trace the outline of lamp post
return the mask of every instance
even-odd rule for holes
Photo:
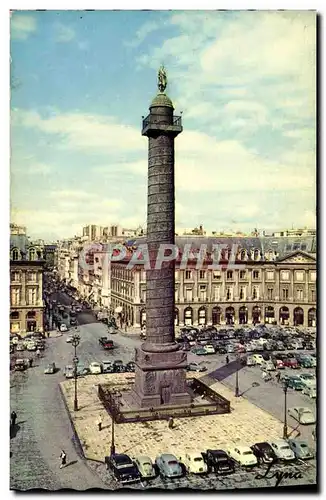
[[[115,454],[115,424],[114,417],[115,416],[111,415],[111,419],[112,423],[111,428],[111,439],[110,454],[111,456]]]
[[[283,439],[285,439],[285,441],[288,437],[287,420],[287,398],[288,382],[289,381],[285,380],[283,382],[284,401],[284,418],[283,435]]]
[[[235,397],[239,397],[239,365],[240,355],[238,352],[236,355],[236,378],[235,393]]]
[[[73,335],[73,336],[71,344],[73,345],[74,349],[74,356],[73,360],[74,364],[74,384],[75,388],[74,397],[74,411],[78,411],[77,387],[77,371],[78,359],[76,351],[78,344],[79,346],[80,341],[80,337],[77,332]]]

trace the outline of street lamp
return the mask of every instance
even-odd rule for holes
[[[240,355],[238,352],[236,355],[236,378],[235,393],[235,397],[239,397],[239,365]]]
[[[284,418],[283,435],[283,439],[285,439],[285,441],[288,437],[287,420],[287,398],[288,382],[289,381],[285,380],[283,382],[284,401]]]
[[[77,371],[78,359],[76,351],[78,344],[79,346],[80,340],[80,336],[76,333],[75,333],[72,338],[71,344],[73,345],[74,349],[74,356],[73,360],[74,364],[74,383],[75,388],[74,397],[74,411],[78,411],[77,387]]]
[[[115,454],[115,424],[114,417],[112,414],[111,416],[112,423],[111,428],[111,439],[110,454],[111,456]]]

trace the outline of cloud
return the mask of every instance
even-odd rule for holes
[[[125,42],[125,45],[131,47],[135,48],[139,46],[146,38],[147,36],[155,31],[159,28],[159,23],[155,21],[151,20],[152,21],[145,22],[137,32],[135,37],[133,40]]]
[[[108,152],[112,150],[129,151],[140,151],[144,150],[145,139],[140,136],[138,129],[121,124],[113,117],[98,115],[78,113],[65,113],[55,112],[47,117],[42,117],[38,112],[19,110],[12,111],[12,121],[13,125],[20,126],[41,131],[47,134],[58,134],[58,146],[65,148],[69,148],[81,150],[87,150],[100,149]]]
[[[47,164],[43,163],[34,163],[36,164],[32,164],[26,171],[29,175],[46,175],[52,172],[53,170],[51,166]]]
[[[54,26],[55,30],[55,38],[56,42],[62,43],[66,43],[71,41],[75,38],[76,34],[74,30],[70,27],[57,22]]]
[[[11,35],[12,39],[21,40],[26,40],[30,35],[36,31],[37,27],[36,19],[33,16],[20,14],[19,12],[13,12],[11,16]]]

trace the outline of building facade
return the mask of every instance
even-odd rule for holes
[[[10,235],[10,332],[24,334],[28,332],[37,331],[42,332],[44,327],[43,277],[43,273],[45,261],[42,247],[29,241],[25,233],[20,232],[19,234],[15,233]]]
[[[178,237],[176,243],[182,250],[185,244],[195,246],[194,251],[199,250],[201,245],[206,245],[206,258],[198,270],[198,260],[188,261],[185,269],[180,257],[176,262],[175,283],[175,324],[180,326],[187,325],[200,325],[272,323],[290,325],[316,326],[317,319],[316,308],[316,243],[314,237],[300,238],[230,238],[226,239],[206,238],[201,240]],[[111,263],[111,305],[114,310],[121,311],[126,321],[138,328],[146,322],[146,274],[143,266],[127,267],[131,257],[130,255],[123,261]],[[212,264],[211,253],[213,244],[228,246],[220,261],[220,270],[208,269]],[[228,262],[232,248],[237,248],[234,265]],[[133,240],[132,245],[138,245]]]

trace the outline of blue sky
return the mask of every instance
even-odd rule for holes
[[[184,131],[176,140],[176,226],[179,231],[202,224],[209,230],[251,230],[255,227],[268,230],[293,226],[315,226],[315,16],[314,12],[96,11],[20,11],[13,14],[11,20],[12,91],[11,98],[11,198],[12,220],[27,225],[30,235],[48,239],[72,236],[80,232],[83,225],[90,223],[105,225],[119,223],[127,228],[146,224],[147,139],[141,136],[141,116],[147,114],[149,105],[156,92],[156,72],[161,63],[166,65],[169,81],[167,92],[174,102],[176,115],[182,110]]]

